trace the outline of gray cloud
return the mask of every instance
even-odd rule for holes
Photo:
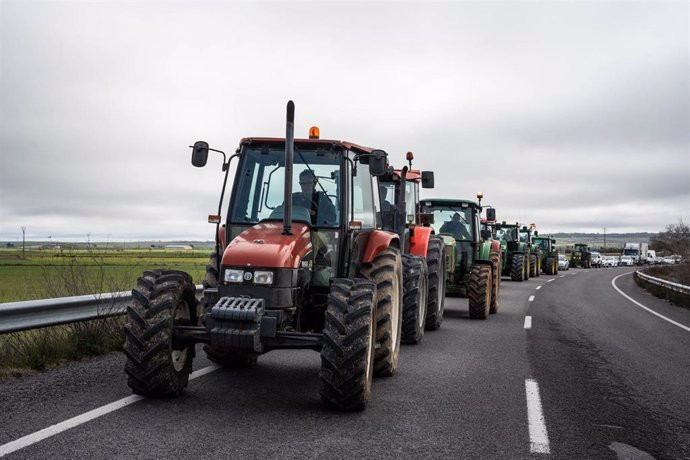
[[[190,167],[188,144],[202,138],[230,153],[244,135],[282,135],[284,103],[291,97],[297,104],[297,134],[318,123],[324,137],[343,138],[386,149],[399,164],[408,149],[417,153],[417,167],[436,170],[437,189],[426,195],[471,196],[480,189],[505,217],[529,221],[551,230],[659,230],[681,215],[690,221],[689,85],[688,3],[435,3],[431,4],[251,3],[33,3],[5,1],[1,22],[2,64],[0,123],[0,238],[15,238],[23,224],[38,234],[111,234],[123,238],[145,236],[210,238],[206,215],[215,210],[222,178],[217,158],[203,171]]]

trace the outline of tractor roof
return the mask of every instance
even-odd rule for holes
[[[374,149],[369,147],[363,146],[346,141],[319,139],[294,139],[295,146],[333,145],[345,149],[352,150],[358,153],[371,153]],[[240,145],[249,145],[253,143],[272,144],[285,144],[285,138],[257,137],[247,137],[240,140]]]
[[[419,201],[426,203],[432,203],[431,206],[449,206],[465,204],[469,205],[470,207],[479,208],[479,204],[475,201],[462,199],[434,198],[426,198]]]

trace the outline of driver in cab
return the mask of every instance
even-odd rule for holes
[[[443,233],[452,234],[456,240],[472,240],[471,236],[467,230],[466,226],[461,222],[461,218],[460,214],[456,212],[452,215],[451,221],[446,221],[441,227],[439,233]]]
[[[312,225],[331,225],[335,223],[336,219],[335,207],[327,195],[322,191],[316,191],[316,187],[317,179],[313,171],[306,169],[301,172],[299,176],[299,184],[301,188],[301,192],[293,192],[292,201],[293,206],[301,206],[308,210],[311,218]]]

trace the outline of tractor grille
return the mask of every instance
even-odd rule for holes
[[[260,339],[260,325],[264,312],[264,300],[260,298],[236,297],[221,297],[206,316],[206,326],[210,334],[211,344],[214,348],[229,351],[245,351],[262,352],[263,348]]]

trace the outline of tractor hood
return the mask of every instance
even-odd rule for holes
[[[303,223],[293,222],[292,227],[292,235],[283,235],[283,222],[275,221],[259,223],[245,230],[232,240],[226,248],[223,254],[222,261],[222,266],[245,266],[275,268],[299,268],[300,262],[311,250],[310,230],[309,226]]]

